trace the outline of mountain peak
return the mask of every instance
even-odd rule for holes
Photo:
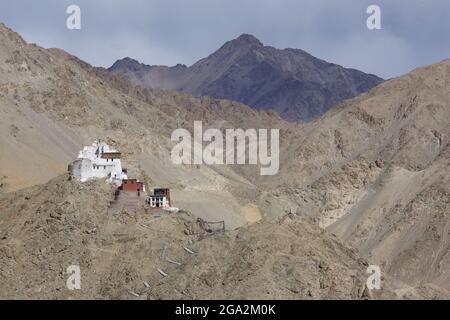
[[[282,118],[292,121],[309,121],[319,117],[335,105],[368,90],[384,81],[373,75],[369,75],[353,69],[347,69],[316,58],[301,49],[278,49],[265,45],[253,35],[245,33],[234,39],[228,41],[213,53],[189,67],[171,67],[164,69],[135,64],[127,65],[117,68],[112,67],[115,72],[123,72],[132,76],[141,86],[162,89],[177,90],[199,96],[210,96],[216,98],[236,101],[249,105],[255,109],[272,110],[278,112]]]
[[[241,44],[248,44],[252,45],[263,46],[263,43],[258,39],[254,36],[250,34],[244,34],[246,33],[242,34],[237,38],[231,41],[233,42]]]
[[[139,70],[143,65],[143,64],[138,61],[134,59],[129,57],[124,58],[116,61],[108,70],[113,71],[117,69],[135,71]]]

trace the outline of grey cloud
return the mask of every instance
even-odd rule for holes
[[[252,33],[267,45],[282,48],[289,47],[300,48],[320,58],[346,66],[355,68],[387,78],[403,74],[416,67],[437,62],[450,57],[450,44],[444,37],[450,32],[450,2],[446,0],[339,0],[242,0],[238,1],[222,0],[98,0],[94,1],[82,0],[17,0],[0,3],[0,20],[24,36],[27,41],[37,43],[45,47],[60,47],[94,65],[109,66],[117,59],[128,55],[148,64],[162,64],[173,65],[177,63],[190,64],[214,51],[226,41],[236,37],[242,33]],[[82,31],[71,31],[65,28],[66,15],[65,11],[69,4],[78,4],[82,10]],[[382,11],[382,30],[370,31],[366,28],[366,7],[371,4],[378,4]]]

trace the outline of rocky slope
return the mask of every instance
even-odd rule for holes
[[[348,249],[320,228],[297,216],[285,216],[280,219],[270,219],[240,230],[208,235],[190,213],[167,214],[157,217],[140,212],[108,215],[106,211],[113,194],[112,188],[100,181],[92,181],[84,184],[68,180],[67,174],[53,179],[46,184],[30,188],[0,197],[0,280],[0,298],[35,298],[39,299],[108,298],[136,299],[136,293],[140,299],[191,299],[195,298],[248,299],[298,299],[343,298],[350,299],[369,298],[369,292],[365,287],[367,262],[359,258],[356,251]],[[66,268],[71,265],[79,265],[81,272],[81,290],[68,291]],[[374,294],[395,297],[393,292],[385,290]]]
[[[449,238],[450,209],[449,205],[450,177],[449,135],[450,121],[450,60],[418,69],[405,76],[388,81],[367,93],[342,104],[317,121],[300,128],[290,146],[282,152],[287,164],[279,175],[281,191],[276,191],[285,202],[292,200],[291,206],[299,213],[311,216],[321,225],[360,250],[369,260],[397,277],[414,285],[428,283],[450,289]]]
[[[192,129],[194,120],[202,120],[205,127],[277,127],[282,128],[288,126],[273,113],[256,111],[238,103],[209,98],[198,98],[185,94],[133,87],[124,77],[111,77],[105,70],[94,68],[57,48],[48,50],[24,42],[21,37],[4,26],[0,25],[1,46],[0,51],[0,109],[3,115],[0,119],[0,160],[1,192],[11,191],[41,183],[65,171],[81,147],[98,139],[104,140],[119,149],[124,155],[124,165],[129,168],[130,175],[145,180],[150,187],[165,186],[172,188],[179,207],[197,211],[198,215],[210,220],[227,220],[227,225],[232,228],[246,224],[248,208],[257,205],[241,195],[259,193],[258,187],[226,166],[215,168],[204,166],[174,166],[170,160],[170,151],[173,144],[170,140],[171,132],[178,128]]]
[[[193,94],[197,96],[209,96],[241,102],[257,109],[274,110],[286,120],[310,120],[322,115],[332,107],[343,100],[353,97],[368,90],[382,82],[381,78],[352,69],[348,69],[318,59],[299,49],[287,49],[281,50],[264,45],[257,39],[250,35],[245,34],[224,44],[219,50],[189,67],[178,65],[173,67],[144,65],[130,58],[125,58],[114,63],[109,69],[113,74],[121,73],[130,78],[133,83],[151,88],[170,89]]]
[[[291,262],[299,260],[306,264],[315,261],[313,255],[294,245],[284,271],[276,252],[283,249],[277,245],[303,241],[299,234],[319,235],[318,231],[302,219],[280,223],[269,219],[254,226],[246,226],[265,217],[284,216],[287,211],[307,217],[337,236],[339,240],[325,234],[315,243],[310,237],[303,240],[315,245],[321,256],[349,276],[360,270],[357,255],[349,255],[339,241],[357,249],[360,255],[371,264],[379,264],[399,297],[447,297],[449,289],[449,196],[450,60],[418,69],[402,77],[387,81],[367,93],[346,101],[311,123],[295,124],[284,122],[273,113],[256,111],[239,103],[134,86],[126,77],[95,68],[60,50],[48,50],[26,43],[14,32],[0,24],[0,164],[0,193],[16,191],[2,196],[0,203],[1,257],[2,275],[13,275],[16,269],[22,271],[5,286],[4,297],[37,296],[44,280],[50,284],[46,295],[52,298],[57,287],[61,287],[62,275],[55,279],[53,271],[61,272],[68,260],[76,259],[88,269],[93,265],[109,274],[113,281],[104,280],[102,272],[87,283],[92,296],[84,291],[84,297],[117,297],[123,295],[124,279],[134,286],[154,273],[153,265],[142,275],[121,259],[123,255],[140,257],[140,247],[150,246],[153,238],[131,239],[129,246],[112,246],[109,254],[120,267],[109,269],[107,256],[100,256],[97,266],[87,248],[77,249],[79,243],[90,241],[91,232],[97,225],[103,226],[102,237],[108,238],[101,252],[116,238],[126,243],[137,228],[118,223],[129,216],[112,217],[101,214],[107,205],[110,190],[103,184],[75,185],[60,178],[47,185],[26,190],[19,189],[43,183],[63,173],[81,146],[99,138],[122,150],[131,175],[145,180],[149,186],[167,186],[173,189],[175,205],[207,220],[225,220],[230,229],[245,228],[227,233],[225,242],[217,238],[202,243],[206,249],[198,251],[204,261],[215,261],[203,252],[226,252],[220,277],[226,285],[207,279],[199,284],[195,265],[185,264],[186,271],[152,289],[151,297],[167,297],[179,279],[192,298],[212,295],[212,287],[231,295],[231,288],[238,287],[240,294],[257,282],[270,284],[269,292],[276,292],[285,297],[305,297],[305,279],[313,279],[311,297],[328,297],[333,277],[310,268],[303,276]],[[173,166],[169,158],[171,132],[176,128],[191,128],[194,120],[202,120],[208,126],[223,128],[231,127],[280,128],[280,171],[278,175],[261,177],[254,166]],[[336,293],[336,297],[353,297],[353,285],[346,281],[339,284],[343,291]],[[249,275],[245,287],[226,280],[243,278],[248,268],[263,271]],[[176,219],[157,228],[161,232],[183,225],[185,221]],[[293,271],[288,275],[299,287],[290,287],[281,276],[288,269]],[[256,263],[242,269],[238,252]],[[265,265],[254,252],[260,252],[260,245],[270,257]],[[26,273],[35,274],[32,286],[26,287]],[[44,270],[46,261],[52,255],[55,259],[48,272]],[[98,198],[98,204],[89,206],[86,217],[83,202],[89,203]],[[321,276],[327,279],[325,288],[316,287]],[[293,238],[284,238],[284,230],[295,230]],[[201,270],[215,270],[216,266],[205,262]],[[33,273],[36,264],[45,276],[41,283],[41,273]],[[265,293],[248,290],[250,298]],[[65,211],[70,212],[68,225],[62,216]],[[332,241],[336,246],[331,252],[326,241]],[[118,220],[108,230],[108,219]],[[249,244],[253,239],[258,243],[257,250]],[[68,236],[60,247],[57,240]],[[30,251],[22,246],[23,242],[29,243]],[[264,238],[273,229],[273,238]]]

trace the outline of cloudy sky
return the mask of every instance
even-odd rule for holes
[[[128,56],[148,64],[173,65],[179,63],[189,65],[213,52],[225,42],[245,33],[253,34],[265,44],[280,48],[300,48],[317,57],[349,67],[355,68],[387,78],[403,74],[416,67],[437,62],[450,57],[450,0],[238,0],[63,0],[23,0],[5,1],[0,2],[0,20],[19,33],[29,42],[33,42],[45,47],[59,47],[94,65],[109,67],[115,60]],[[366,27],[367,7],[373,3],[381,7],[382,30],[370,30]],[[76,3],[81,9],[81,30],[67,30],[66,25],[66,7]]]

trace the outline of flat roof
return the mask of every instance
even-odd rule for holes
[[[101,158],[108,159],[119,159],[121,157],[121,153],[119,152],[105,152],[101,154]]]

